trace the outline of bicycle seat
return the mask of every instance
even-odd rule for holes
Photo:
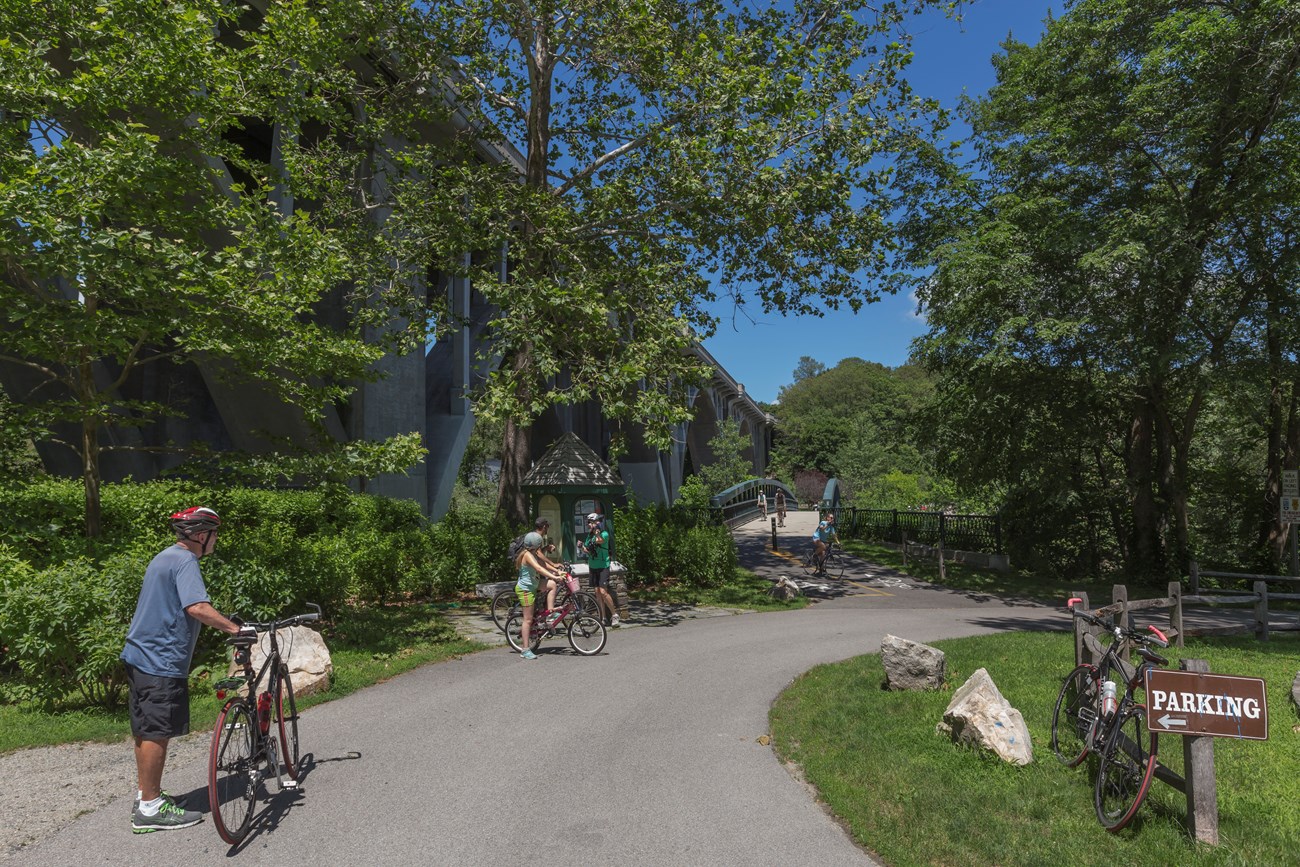
[[[1145,647],[1138,647],[1138,653],[1143,659],[1160,666],[1168,666],[1169,661],[1165,658]]]

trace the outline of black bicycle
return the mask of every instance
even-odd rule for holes
[[[1146,707],[1134,697],[1137,689],[1143,686],[1147,669],[1168,665],[1168,661],[1145,645],[1168,647],[1168,638],[1152,624],[1146,632],[1118,627],[1075,607],[1076,598],[1068,602],[1074,616],[1107,631],[1112,639],[1096,665],[1085,663],[1076,666],[1064,680],[1053,709],[1051,747],[1060,761],[1070,767],[1078,766],[1092,752],[1100,757],[1094,788],[1094,807],[1099,822],[1110,831],[1119,831],[1131,822],[1145,798],[1157,767],[1158,735],[1145,729]],[[1135,667],[1119,652],[1129,641],[1143,661]],[[1086,633],[1084,640],[1101,649],[1096,639]]]
[[[818,559],[815,546],[811,549],[801,562],[801,566],[810,577],[842,578],[847,563],[840,544],[827,544],[826,554]]]
[[[277,630],[320,620],[320,606],[308,605],[316,611],[275,621],[243,623],[259,634],[230,637],[226,642],[234,647],[235,663],[243,668],[242,673],[214,684],[219,700],[233,693],[222,707],[213,730],[209,769],[209,800],[217,832],[224,842],[235,846],[247,835],[260,783],[275,776],[280,790],[297,788],[300,771],[298,715],[288,667],[281,652]],[[252,644],[267,640],[265,660],[258,672],[252,671]]]

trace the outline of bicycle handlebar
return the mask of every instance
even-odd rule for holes
[[[1067,606],[1074,616],[1114,633],[1117,637],[1121,637],[1164,648],[1169,646],[1169,638],[1159,629],[1153,625],[1148,625],[1146,629],[1154,635],[1149,635],[1145,632],[1111,625],[1102,619],[1075,607],[1075,603],[1083,601],[1076,597],[1068,600]]]
[[[248,621],[242,621],[242,626],[249,627],[260,633],[277,631],[280,629],[299,625],[320,620],[322,615],[320,606],[313,603],[307,603],[307,607],[315,609],[314,611],[277,620],[264,622]],[[228,642],[237,640],[238,636],[227,639]]]

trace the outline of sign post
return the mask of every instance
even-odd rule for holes
[[[1183,659],[1181,671],[1151,668],[1147,670],[1145,685],[1148,731],[1183,735],[1184,791],[1187,798],[1189,826],[1196,840],[1212,845],[1218,845],[1217,787],[1214,772],[1213,737],[1222,737],[1267,740],[1267,705],[1264,679],[1210,674],[1206,660]]]

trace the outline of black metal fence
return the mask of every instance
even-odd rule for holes
[[[847,507],[840,510],[838,523],[841,532],[851,537],[901,543],[904,532],[909,541],[933,546],[940,545],[946,549],[1002,554],[1000,519],[993,515],[961,515],[938,512],[888,510]]]

